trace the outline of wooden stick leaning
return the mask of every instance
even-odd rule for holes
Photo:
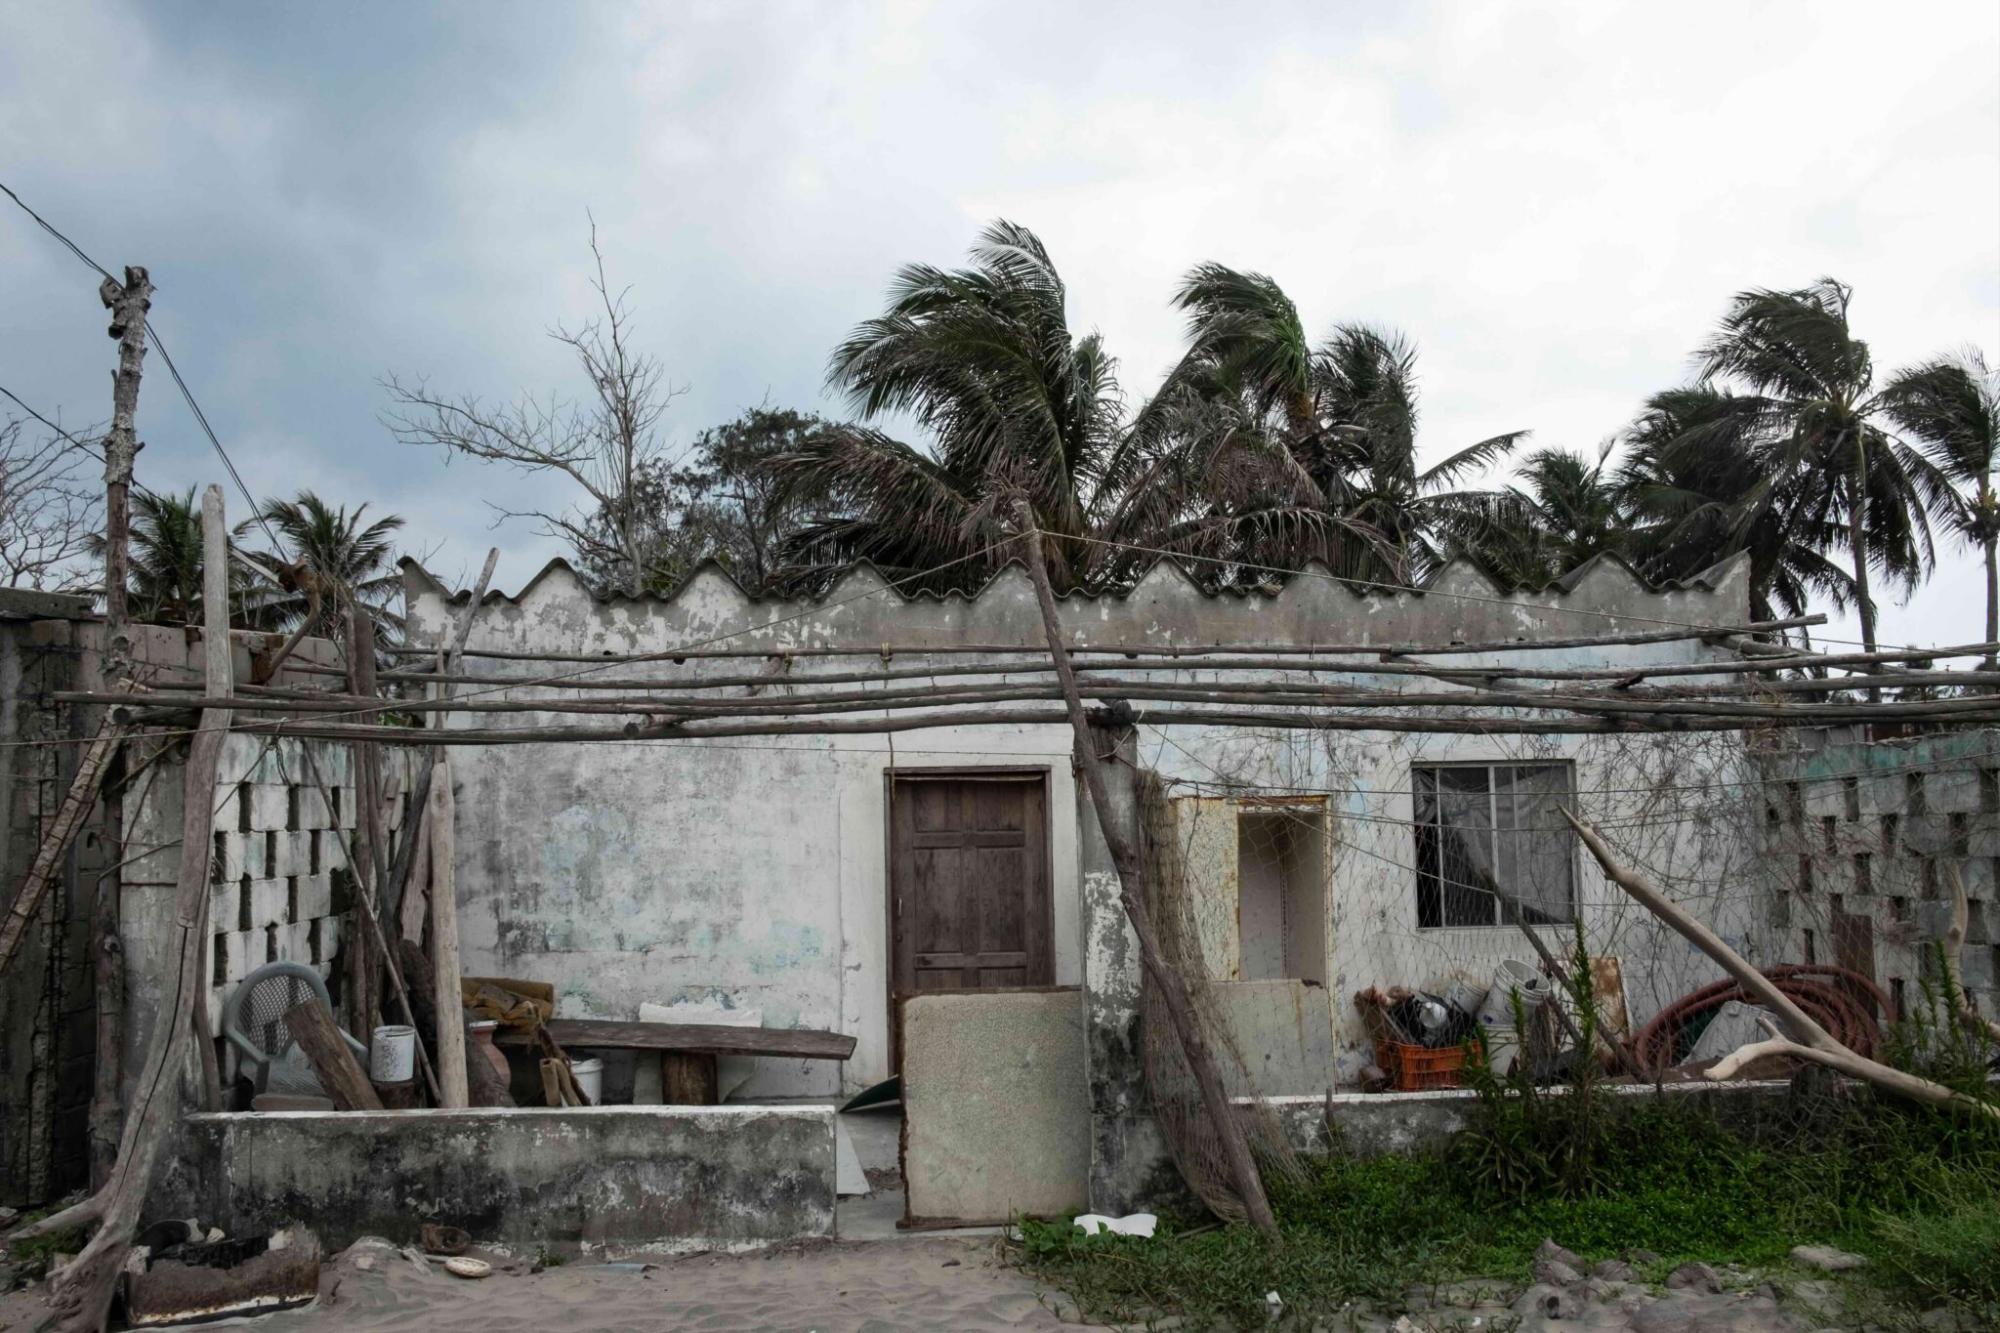
[[[1017,514],[1052,659],[1062,685],[1073,738],[1073,762],[1086,785],[1119,878],[1121,904],[1138,940],[1142,965],[1160,994],[1195,1080],[1249,1222],[1268,1237],[1277,1235],[1277,1226],[1245,1134],[1200,1027],[1185,978],[1167,966],[1142,890],[1145,871],[1141,856],[1124,835],[1101,772],[1076,682],[1065,650],[1056,605],[1043,560],[1039,533],[1026,501],[1018,501]]]
[[[396,949],[385,935],[373,904],[366,895],[356,894],[356,900],[361,910],[360,914],[377,950],[381,952],[393,994],[398,1002],[405,1022],[413,1027],[417,1026],[415,1012]],[[440,1093],[439,1080],[423,1044],[420,1040],[415,1047],[416,1063],[433,1100],[438,1100]],[[328,788],[310,747],[301,749],[311,783],[323,791]],[[345,830],[337,828],[333,830],[340,839],[349,865],[354,864],[357,853],[354,838]]]
[[[185,771],[183,829],[174,914],[168,930],[168,956],[176,958],[174,987],[157,1020],[124,1124],[117,1162],[104,1187],[81,1202],[14,1234],[16,1239],[96,1223],[98,1229],[76,1260],[58,1272],[49,1285],[54,1333],[97,1333],[103,1327],[117,1276],[122,1270],[160,1151],[173,1124],[194,1025],[194,1005],[205,1004],[207,979],[203,964],[208,941],[209,869],[213,845],[213,788],[230,716],[222,710],[207,710],[194,737]],[[205,632],[210,642],[228,645],[226,532],[221,488],[210,485],[203,498]],[[208,688],[226,695],[230,682],[211,678]],[[216,655],[210,654],[207,665],[212,674]]]
[[[2000,1120],[2000,1104],[1985,1102],[1945,1086],[1863,1057],[1837,1042],[1764,975],[1727,946],[1715,933],[1673,902],[1642,875],[1620,862],[1593,827],[1565,808],[1564,815],[1610,879],[1671,928],[1698,947],[1759,1002],[1770,1008],[1791,1035],[1749,1044],[1728,1055],[1707,1071],[1706,1078],[1719,1081],[1734,1077],[1743,1067],[1765,1056],[1779,1055],[1811,1060],[1911,1099]]]
[[[69,787],[0,926],[0,972],[6,971],[37,912],[62,860],[95,803],[111,762],[131,729],[107,719],[100,726],[76,770]]]

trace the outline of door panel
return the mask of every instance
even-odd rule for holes
[[[897,1009],[895,995],[943,989],[977,989],[1054,984],[1052,913],[1049,889],[1045,777],[928,777],[896,775],[891,780],[892,1051]]]

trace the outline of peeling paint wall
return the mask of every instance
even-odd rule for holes
[[[764,1010],[766,1024],[842,1030],[859,1042],[847,1067],[765,1062],[746,1095],[823,1095],[872,1083],[889,1070],[885,770],[921,767],[1048,767],[1057,984],[1081,984],[1110,1045],[1129,997],[1113,879],[1089,861],[1063,727],[990,724],[878,735],[485,747],[456,750],[460,914],[467,969],[554,982],[563,1015],[632,1019],[640,1002],[702,999]],[[729,692],[763,699],[857,661],[790,655],[807,648],[902,649],[896,667],[951,660],[922,650],[995,644],[1031,666],[1047,659],[1030,579],[1010,566],[975,595],[904,598],[869,568],[856,568],[820,602],[751,601],[717,570],[702,570],[672,597],[598,600],[558,561],[515,595],[490,594],[472,622],[468,670],[504,681],[561,674],[669,680],[760,674],[769,682]],[[1627,750],[1555,738],[1432,738],[1185,729],[1141,734],[1139,759],[1175,779],[1342,789],[1329,803],[1326,990],[1343,1080],[1365,1061],[1348,995],[1369,983],[1443,984],[1454,970],[1486,971],[1523,951],[1511,930],[1418,932],[1415,921],[1408,771],[1410,762],[1556,754],[1576,759],[1580,786],[1617,785]],[[1748,618],[1744,564],[1736,559],[1684,585],[1652,590],[1614,560],[1597,560],[1544,592],[1505,594],[1466,565],[1447,568],[1426,594],[1362,595],[1326,578],[1300,577],[1275,594],[1206,596],[1171,564],[1156,566],[1130,594],[1062,598],[1064,629],[1078,643],[1170,649],[1222,642],[1263,644],[1469,642],[1643,631],[1665,623],[1733,624]],[[1522,650],[1455,661],[1603,665],[1686,660],[1690,644],[1539,651]],[[410,564],[406,581],[411,641],[438,642],[464,602]],[[1630,910],[1586,916],[1594,931],[1629,951],[1660,949]],[[1710,748],[1706,772],[1730,770],[1740,757],[1740,739]],[[1668,995],[1698,970],[1675,940]],[[574,655],[574,665],[481,657],[479,653]],[[1123,1079],[1093,1080],[1093,1101],[1127,1096]],[[601,654],[660,654],[665,660],[592,666]],[[1659,851],[1676,865],[1703,854],[1689,843]],[[746,654],[730,658],[670,657],[706,646]],[[1235,965],[1227,935],[1217,935],[1215,962]],[[1584,876],[1586,897],[1606,898],[1601,881]],[[1233,885],[1235,852],[1216,848]],[[488,697],[508,697],[504,685],[478,684]],[[510,723],[549,723],[557,716],[529,714]],[[1586,798],[1588,811],[1626,808]]]

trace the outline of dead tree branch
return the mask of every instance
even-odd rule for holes
[[[1774,984],[1721,940],[1713,931],[1677,905],[1642,875],[1621,863],[1594,828],[1565,807],[1563,813],[1607,876],[1663,922],[1700,949],[1751,995],[1771,1010],[1796,1039],[1777,1038],[1747,1045],[1714,1065],[1705,1076],[1713,1081],[1730,1078],[1755,1059],[1768,1055],[1784,1055],[1811,1060],[1902,1096],[2000,1120],[2000,1106],[1861,1056],[1839,1043]]]
[[[574,328],[558,324],[548,335],[571,351],[592,389],[582,404],[523,396],[510,405],[490,406],[474,396],[449,397],[432,392],[424,381],[389,376],[382,382],[396,405],[384,422],[405,443],[441,449],[450,455],[503,464],[528,472],[554,472],[578,485],[595,510],[499,510],[503,517],[530,517],[542,523],[544,533],[567,542],[585,564],[614,570],[622,591],[636,597],[644,588],[649,565],[650,526],[641,495],[648,468],[665,458],[658,424],[680,390],[668,383],[662,363],[631,346],[633,317],[624,292],[611,291],[593,220],[589,237],[600,316]]]

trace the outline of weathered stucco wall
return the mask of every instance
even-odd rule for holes
[[[828,1027],[858,1038],[841,1085],[851,1090],[888,1072],[885,770],[917,767],[1048,766],[1057,983],[1087,985],[1102,1023],[1117,1028],[1117,974],[1115,881],[1087,863],[1064,727],[990,724],[878,735],[485,747],[456,750],[460,912],[468,969],[553,981],[563,1014],[632,1018],[641,1002],[696,999],[763,1008],[767,1025]],[[1655,832],[1686,823],[1681,783],[1718,806],[1741,758],[1740,739],[1717,734],[1680,748],[1642,738],[1584,745],[1570,738],[1463,737],[1141,728],[1135,757],[1193,794],[1228,795],[1245,784],[1328,794],[1325,990],[1343,1080],[1364,1061],[1350,994],[1368,984],[1445,985],[1456,972],[1482,973],[1524,950],[1511,929],[1416,929],[1409,765],[1413,762],[1571,758],[1587,812],[1632,818],[1635,859],[1681,872],[1729,849],[1719,830]],[[759,674],[769,682],[728,691],[764,699],[857,661],[786,654],[788,649],[900,647],[896,667],[950,660],[921,650],[977,643],[1019,652],[1022,665],[1046,662],[1043,633],[1027,575],[1010,567],[975,595],[905,599],[869,569],[855,570],[820,602],[752,602],[716,570],[702,571],[672,598],[595,600],[559,562],[512,597],[491,593],[472,623],[468,666],[486,697],[508,697],[505,681],[568,673],[603,679],[687,680]],[[1210,644],[1481,642],[1651,630],[1661,623],[1734,624],[1748,617],[1743,564],[1735,560],[1683,586],[1651,590],[1615,561],[1599,560],[1544,592],[1505,595],[1468,567],[1448,568],[1426,594],[1363,596],[1325,578],[1295,578],[1279,593],[1209,597],[1164,563],[1127,595],[1062,598],[1059,612],[1075,642],[1165,649]],[[1676,939],[1667,943],[1588,872],[1578,882],[1594,944],[1659,961],[1633,998],[1639,1010],[1707,974]],[[1640,664],[1723,650],[1681,643],[1605,649],[1516,650],[1455,663]],[[414,566],[406,568],[412,642],[436,642],[463,603]],[[766,1065],[748,1095],[827,1095],[843,1075],[830,1067]],[[664,660],[592,666],[599,654],[661,654]],[[511,660],[493,654],[571,654],[573,665]],[[708,646],[748,655],[730,658],[671,657]],[[1241,956],[1221,934],[1213,947]]]
[[[1046,1217],[1084,1208],[1088,1202],[1090,1120],[1085,1081],[1083,1005],[1078,988],[939,994],[910,996],[903,1010],[903,1167],[909,1217],[918,1221],[1007,1222],[1021,1215]]]
[[[772,1242],[832,1236],[835,1198],[834,1112],[827,1106],[790,1107],[666,1107],[196,1115],[188,1118],[185,1146],[162,1171],[149,1198],[148,1216],[195,1217],[237,1236],[304,1220],[330,1249],[370,1234],[412,1244],[425,1221],[463,1227],[476,1242],[513,1247],[574,1244],[608,1253],[739,1249]]]

